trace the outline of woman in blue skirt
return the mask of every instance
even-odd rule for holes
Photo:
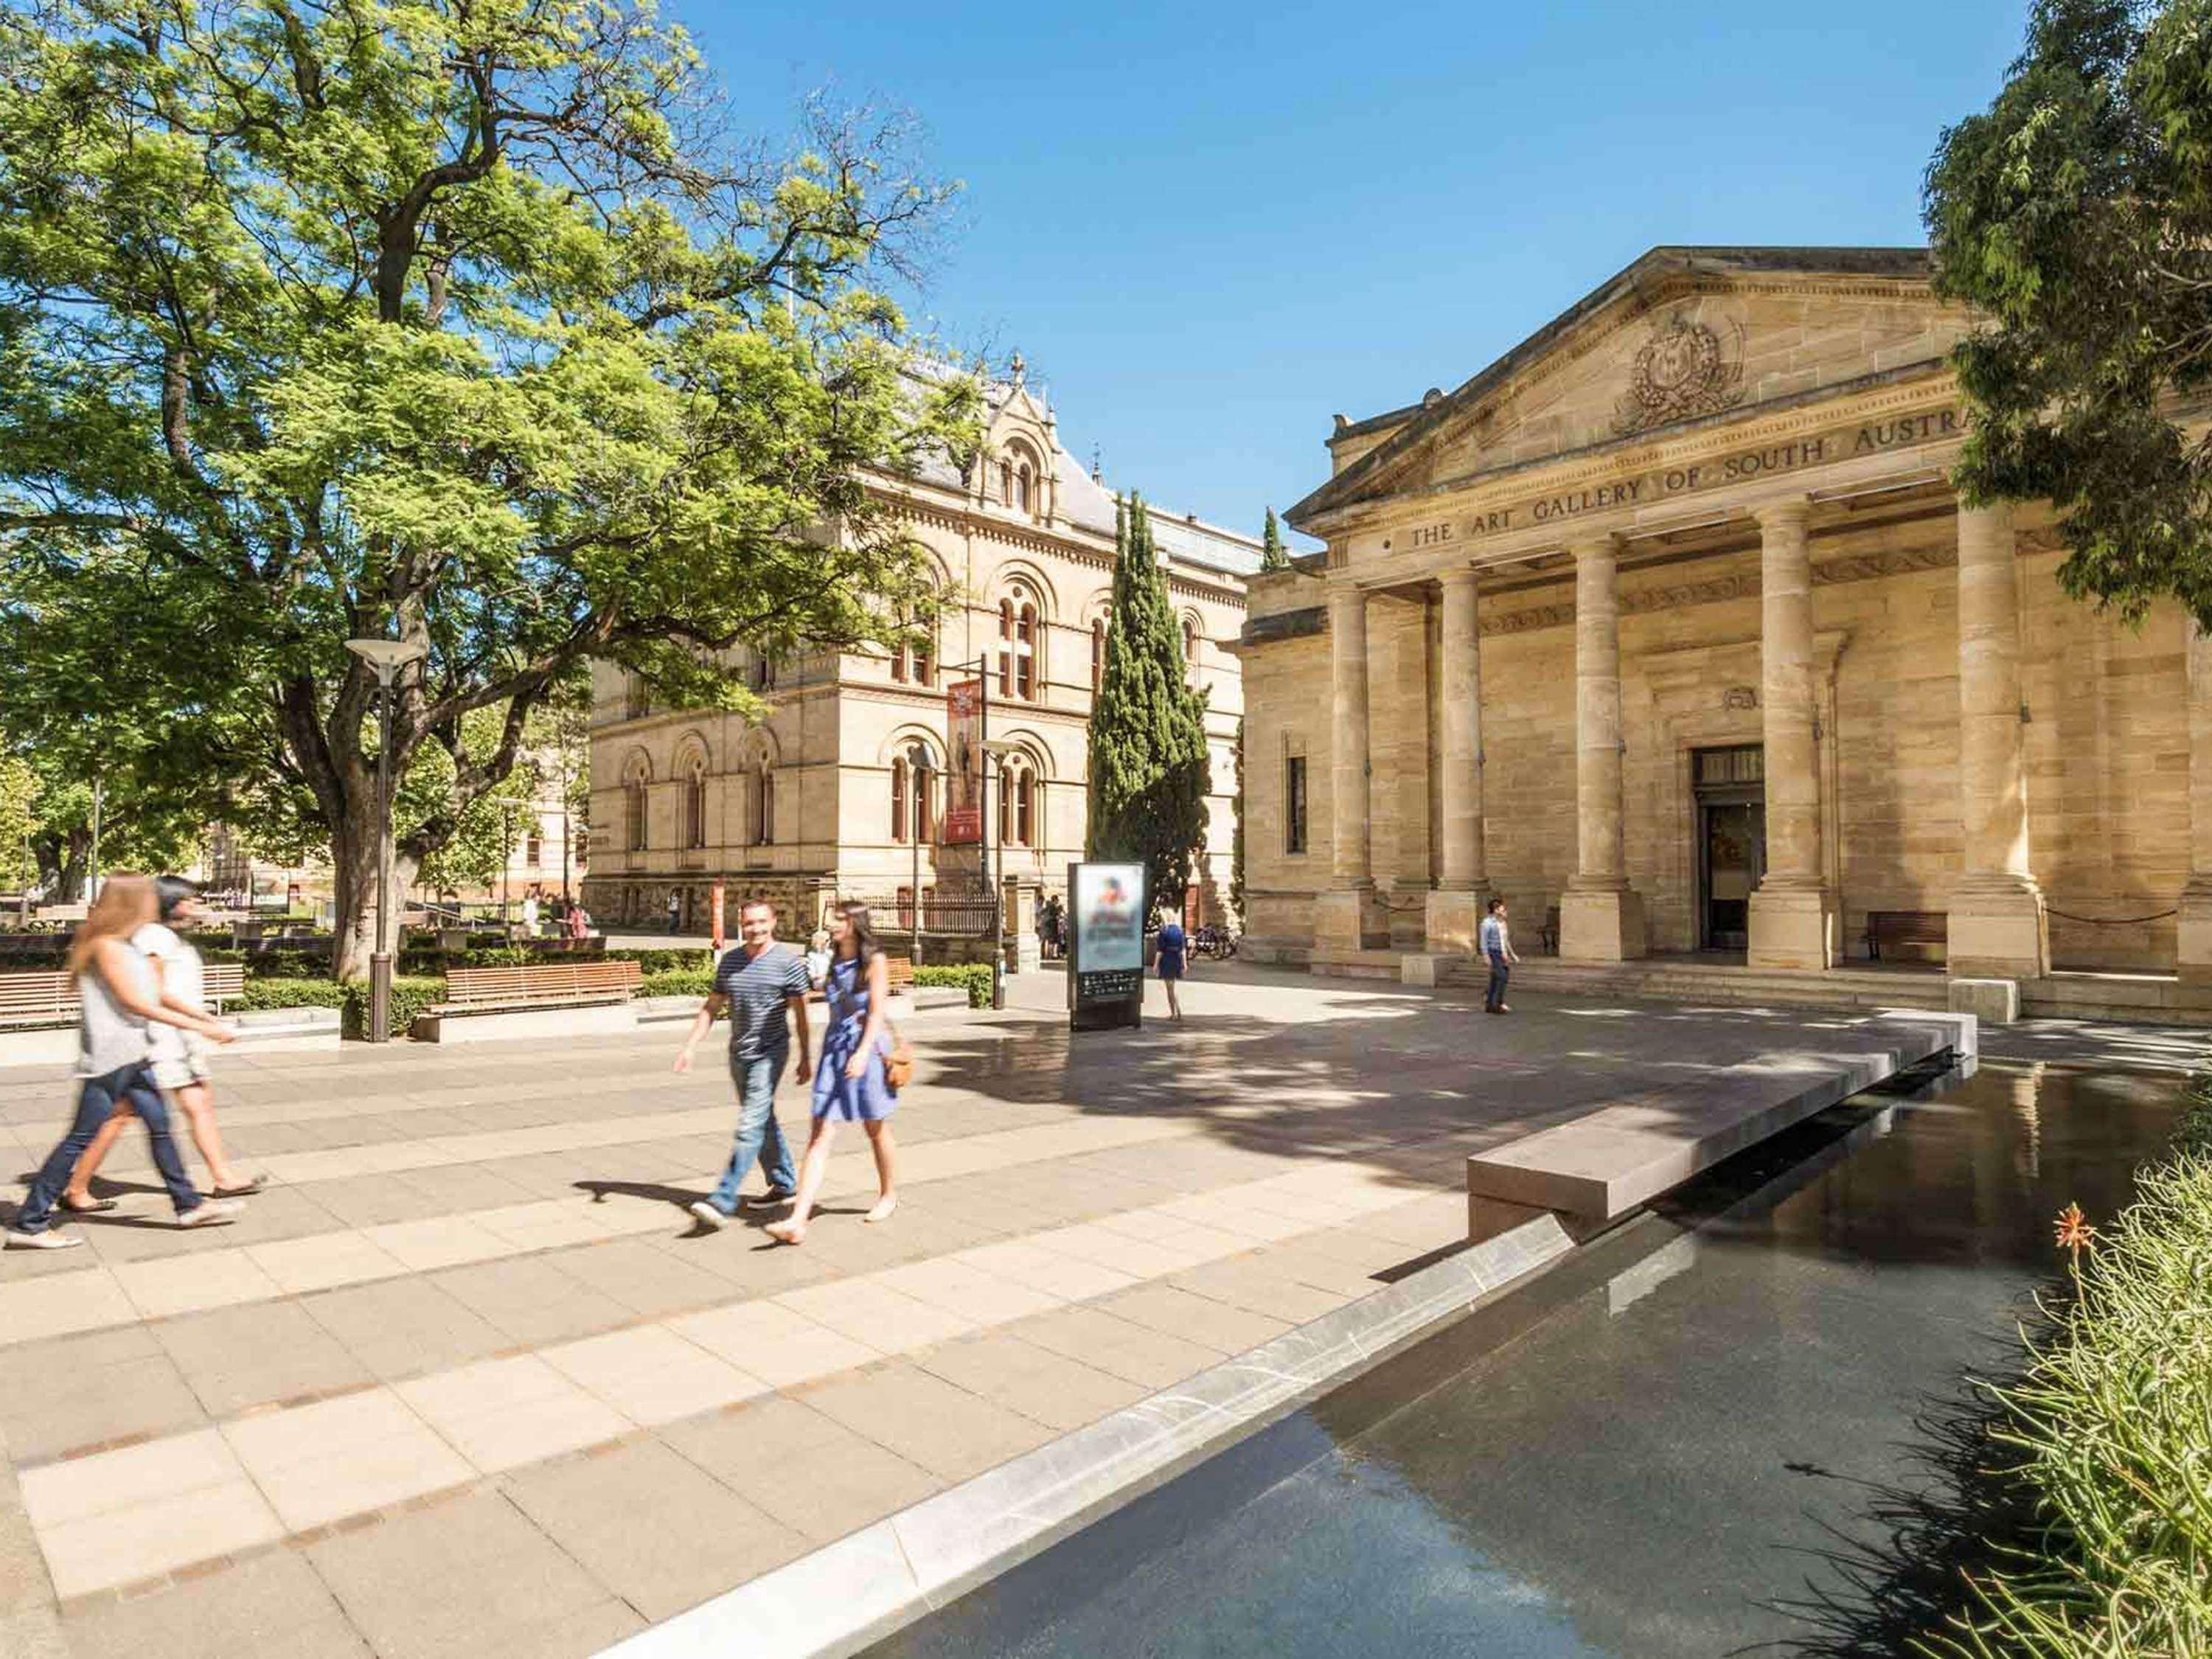
[[[886,1080],[888,1005],[887,972],[864,905],[848,902],[835,912],[832,958],[825,986],[828,1020],[822,1055],[814,1076],[811,1128],[792,1216],[763,1230],[779,1242],[794,1245],[803,1243],[839,1122],[862,1122],[870,1140],[879,1182],[879,1198],[864,1218],[869,1224],[887,1220],[896,1210],[896,1149],[890,1121],[897,1102]]]

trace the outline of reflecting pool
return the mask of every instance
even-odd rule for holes
[[[870,1650],[876,1659],[1152,1656],[1484,1656],[1484,1659],[1704,1659],[1808,1637],[1802,1605],[1841,1586],[1838,1555],[1881,1542],[1869,1496],[1927,1479],[1911,1449],[1915,1419],[2008,1356],[2017,1316],[2056,1270],[2051,1219],[2069,1201],[2103,1221],[2126,1202],[2132,1168],[2165,1144],[2184,1085],[2179,1077],[1985,1063],[1977,1075],[1855,1100],[1726,1168],[1556,1268]]]

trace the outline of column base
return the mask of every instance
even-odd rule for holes
[[[1484,895],[1471,890],[1431,890],[1425,896],[1425,936],[1426,951],[1431,953],[1471,955],[1475,951],[1485,902]]]
[[[1357,950],[1387,947],[1389,942],[1389,916],[1377,892],[1370,884],[1333,890],[1316,895],[1314,906],[1314,943],[1316,949]]]
[[[2046,976],[2050,967],[2047,916],[2043,894],[2031,878],[1977,876],[1966,878],[1953,891],[1948,914],[1947,972],[1954,977],[2029,979]]]
[[[1616,890],[1578,890],[1570,888],[1560,896],[1559,957],[1562,961],[1609,963],[1643,957],[1647,952],[1645,920],[1640,895],[1626,887]]]
[[[1838,919],[1832,896],[1821,888],[1776,888],[1763,884],[1752,893],[1748,903],[1748,943],[1746,963],[1752,968],[1824,971],[1832,967],[1838,955]]]
[[[2212,984],[2212,878],[2193,878],[2180,896],[2177,921],[2177,974],[2182,983]]]

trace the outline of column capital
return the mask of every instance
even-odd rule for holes
[[[1970,503],[1962,494],[1955,497],[1957,511],[1961,521],[1971,520],[1993,527],[2010,528],[2013,520],[2014,503],[2008,500],[1999,499],[1979,504]]]
[[[1457,591],[1470,591],[1476,588],[1480,581],[1480,574],[1471,567],[1454,567],[1437,573],[1437,578],[1443,590],[1448,592]]]
[[[1809,520],[1812,504],[1809,495],[1797,495],[1760,504],[1753,509],[1753,516],[1762,530],[1795,528],[1802,529]]]
[[[1565,550],[1579,562],[1585,557],[1601,556],[1617,556],[1622,545],[1622,538],[1617,532],[1607,531],[1591,531],[1570,537],[1565,544]]]

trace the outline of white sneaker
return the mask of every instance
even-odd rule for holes
[[[190,1228],[225,1224],[234,1221],[246,1208],[243,1201],[234,1200],[208,1200],[176,1219],[179,1228]]]
[[[86,1242],[82,1237],[50,1231],[29,1232],[11,1229],[5,1235],[5,1248],[48,1250],[63,1249],[81,1246]]]
[[[705,1226],[712,1230],[719,1230],[725,1226],[731,1218],[724,1214],[707,1200],[692,1202],[688,1207],[690,1213]]]

